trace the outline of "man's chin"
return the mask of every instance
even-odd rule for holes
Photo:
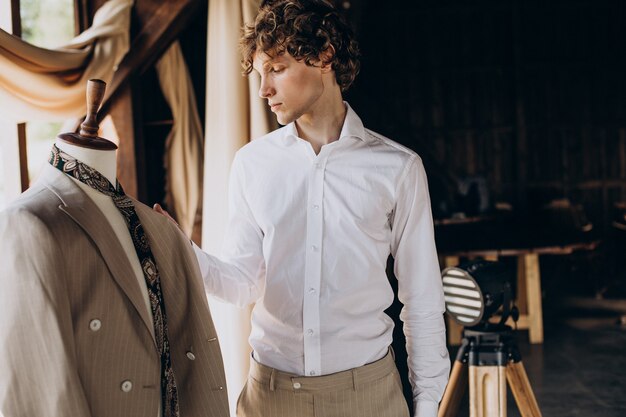
[[[290,117],[286,115],[276,114],[276,117],[279,124],[284,126],[294,121],[293,118]]]

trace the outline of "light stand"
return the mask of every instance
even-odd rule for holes
[[[511,327],[503,324],[510,315],[515,320],[518,314],[515,307],[511,308],[510,282],[506,278],[506,272],[502,266],[494,262],[478,261],[458,267],[447,268],[443,271],[444,289],[447,312],[456,320],[466,326],[463,331],[463,338],[453,366],[449,382],[440,405],[438,417],[457,417],[461,400],[469,384],[470,395],[470,417],[507,417],[506,395],[508,382],[522,417],[542,417],[529,381]],[[489,318],[499,307],[503,309],[500,322],[496,324],[488,322]]]

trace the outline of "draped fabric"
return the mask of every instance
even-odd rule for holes
[[[133,4],[133,0],[109,0],[95,14],[92,26],[65,45],[55,49],[45,49],[30,44],[0,29],[0,106],[4,117],[19,122],[27,120],[56,120],[77,117],[86,113],[85,91],[88,79],[95,78],[110,82],[117,66],[129,48],[130,11]]]
[[[156,65],[160,84],[163,94],[171,109],[173,120],[173,126],[166,140],[165,165],[167,174],[166,181],[166,205],[174,211],[179,224],[187,236],[191,235],[197,212],[201,206],[202,175],[201,171],[202,163],[202,127],[197,108],[192,82],[178,40],[168,50]]]
[[[216,254],[220,252],[228,217],[227,194],[230,166],[235,152],[251,139],[262,135],[278,127],[265,102],[258,95],[261,80],[254,74],[244,78],[241,74],[241,58],[238,47],[241,28],[244,22],[253,22],[261,0],[210,0],[209,5],[207,66],[207,88],[204,155],[203,220],[202,246],[208,253]],[[248,374],[250,348],[247,341],[250,331],[250,309],[241,309],[212,299],[210,305],[223,348],[225,367],[228,385],[231,414],[235,415],[236,400]]]
[[[118,65],[129,49],[130,13],[134,0],[109,0],[98,9],[94,17],[92,26],[68,43],[55,49],[45,49],[30,44],[0,29],[0,117],[13,121],[75,119],[86,113],[85,91],[88,79],[97,78],[109,83]],[[174,120],[173,128],[166,142],[165,163],[167,169],[166,196],[168,207],[172,207],[181,226],[187,235],[191,234],[197,211],[201,205],[202,172],[202,127],[197,111],[192,84],[179,46],[177,41],[156,65],[164,95],[170,106]]]

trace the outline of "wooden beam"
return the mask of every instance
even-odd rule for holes
[[[87,0],[74,0],[74,18],[75,34],[77,35],[81,33],[87,29],[90,25],[91,20],[89,15],[88,2]]]
[[[201,4],[201,0],[178,0],[165,2],[155,1],[137,1],[135,8],[140,27],[139,32],[133,38],[129,53],[124,57],[109,86],[99,114],[100,121],[107,114],[112,101],[122,86],[127,83],[133,74],[142,74],[158,60],[184,28]]]
[[[19,172],[19,187],[22,192],[26,190],[29,186],[28,166],[27,161],[26,136],[26,123],[19,123],[16,127],[17,130],[15,139],[17,143],[17,147],[18,167],[16,167]],[[21,37],[22,33],[21,16],[21,7],[20,0],[11,0],[11,31],[13,35]]]
[[[20,4],[20,0],[11,0],[11,14],[12,34],[21,37],[22,29],[21,21]]]
[[[129,84],[126,84],[120,91],[110,109],[110,113],[119,141],[117,155],[117,178],[124,188],[126,194],[136,199],[138,195],[137,165],[135,143],[135,133],[133,115],[133,106],[131,89]]]
[[[29,179],[28,166],[27,152],[26,131],[26,123],[18,123],[17,126],[17,134],[18,146],[19,164],[20,182],[21,192],[26,191],[29,187],[30,183]]]
[[[18,197],[23,190],[18,173],[21,173],[19,144],[18,133],[18,125],[13,124],[9,129],[4,130],[1,136],[3,141],[2,146],[2,152],[0,156],[3,160],[3,177],[4,199],[7,203]]]

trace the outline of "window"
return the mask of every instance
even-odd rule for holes
[[[41,168],[46,161],[51,147],[57,134],[62,130],[63,120],[53,122],[33,120],[20,125],[0,131],[0,205],[1,209],[27,187],[37,176]],[[29,43],[46,48],[54,48],[65,44],[75,36],[75,21],[74,0],[0,0],[0,28],[20,36]],[[15,28],[12,22],[16,22]]]

